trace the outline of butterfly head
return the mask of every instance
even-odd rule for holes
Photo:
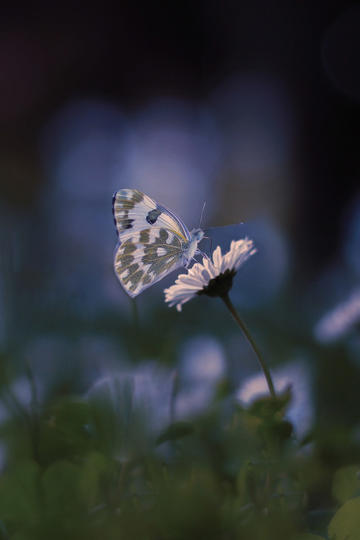
[[[191,234],[191,239],[192,243],[194,240],[197,244],[198,243],[204,238],[204,234],[205,234],[203,230],[199,228],[195,229],[193,229],[190,234]]]
[[[183,264],[187,267],[193,259],[196,253],[198,253],[198,243],[202,240],[204,236],[204,232],[200,229],[193,229],[190,233],[190,240],[187,245],[183,255]]]

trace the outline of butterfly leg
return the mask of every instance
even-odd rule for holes
[[[197,248],[196,255],[200,255],[204,258],[210,261],[210,259],[208,255],[208,254],[203,251],[199,249],[198,250]]]

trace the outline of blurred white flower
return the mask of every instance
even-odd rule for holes
[[[29,379],[25,377],[19,377],[3,388],[3,394],[0,403],[0,425],[2,425],[10,420],[15,415],[31,413],[32,399],[33,398],[31,386]],[[0,442],[0,471],[1,469],[3,448]]]
[[[217,383],[225,376],[226,368],[225,354],[222,346],[216,339],[208,335],[200,335],[187,341],[181,349],[179,371],[179,391],[176,397],[176,418],[180,419],[190,417],[200,413],[206,409],[213,399]]]
[[[210,215],[215,203],[215,191],[213,187],[218,171],[220,161],[219,136],[210,112],[200,104],[163,97],[149,103],[145,108],[138,110],[131,120],[130,128],[125,141],[124,160],[118,161],[117,178],[126,178],[127,187],[136,187],[170,208],[176,208],[177,213],[187,223],[194,225],[198,223],[202,203],[205,199],[207,203],[206,217]]]
[[[170,422],[171,399],[173,390],[173,375],[169,370],[161,368],[152,363],[146,363],[136,368],[131,368],[100,379],[90,389],[87,394],[87,399],[96,412],[98,423],[97,429],[101,429],[103,438],[110,441],[113,453],[120,459],[126,459],[130,456],[146,450],[148,446],[152,444],[154,439]]]
[[[311,384],[309,371],[304,362],[299,361],[295,361],[285,365],[278,369],[273,371],[273,380],[275,388],[278,393],[284,392],[290,385],[291,389],[291,401],[286,416],[290,420],[293,425],[296,436],[303,436],[311,426],[313,411],[313,406],[311,394]],[[251,403],[259,397],[268,395],[268,387],[265,379],[262,374],[257,374],[246,379],[237,392],[236,395],[237,400],[246,405]]]
[[[329,312],[324,315],[317,323],[314,330],[314,335],[319,342],[328,343],[340,338],[350,330],[355,324],[360,322],[360,289],[355,289],[349,297],[343,302],[339,304]]]
[[[192,388],[186,388],[179,393],[176,398],[176,420],[188,419],[192,417],[195,417],[205,411],[210,404],[214,396],[214,387],[206,384],[201,385],[200,383]]]
[[[119,186],[118,166],[125,160],[125,140],[128,136],[129,128],[129,120],[116,105],[102,100],[83,99],[70,102],[56,112],[45,127],[40,142],[42,164],[49,181],[41,199],[49,228],[48,235],[51,239],[46,254],[46,260],[51,261],[55,256],[57,263],[51,275],[50,287],[52,302],[64,297],[64,293],[72,296],[72,309],[95,313],[111,304],[122,309],[127,309],[127,302],[122,295],[114,294],[116,284],[111,267],[108,262],[112,257],[115,234],[111,212],[111,194]],[[57,207],[55,212],[48,209]],[[91,288],[92,294],[87,294]]]
[[[203,257],[203,262],[194,264],[188,271],[188,273],[179,275],[175,282],[175,284],[165,290],[165,301],[168,302],[170,307],[176,305],[177,310],[181,311],[182,305],[190,300],[197,295],[201,294],[205,294],[209,296],[220,296],[228,292],[232,285],[232,280],[237,271],[244,262],[252,255],[256,253],[252,240],[245,238],[240,240],[231,242],[230,250],[222,256],[221,247],[217,246],[212,255],[212,260],[207,257]]]
[[[28,378],[24,377],[19,377],[21,378],[16,379],[11,386],[10,391],[15,397],[19,404],[25,408],[29,407],[32,399],[31,388],[30,383]]]
[[[183,347],[181,348],[179,374],[181,380],[188,384],[194,384],[207,382],[211,383],[216,382],[224,376],[226,367],[224,350],[219,341],[210,335],[199,335],[186,341]]]

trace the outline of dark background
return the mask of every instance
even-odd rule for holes
[[[73,7],[57,4],[41,4],[35,9],[27,7],[3,10],[1,21],[0,63],[1,69],[1,125],[2,198],[16,211],[21,212],[34,206],[47,180],[40,162],[37,143],[40,131],[51,115],[66,102],[84,96],[116,101],[125,110],[132,111],[158,95],[201,101],[223,80],[234,73],[257,71],[276,77],[286,85],[296,110],[298,135],[295,151],[302,170],[292,181],[296,195],[291,222],[291,241],[295,242],[300,259],[306,268],[317,268],[330,259],[342,241],[341,218],[358,185],[359,74],[358,69],[359,41],[358,31],[359,10],[355,2],[227,2],[221,2],[175,2],[105,3]]]
[[[356,1],[215,1],[199,2],[40,3],[1,9],[0,27],[0,538],[119,538],[197,538],[244,537],[289,539],[295,528],[324,535],[339,505],[359,494],[360,287],[360,192],[359,188],[360,8]],[[238,270],[230,295],[271,370],[277,392],[284,392],[283,403],[253,402],[268,391],[254,353],[219,298],[193,298],[180,313],[165,304],[163,289],[174,283],[174,273],[131,301],[122,289],[113,271],[113,254],[117,239],[111,210],[112,193],[121,188],[137,188],[173,210],[190,228],[199,226],[201,210],[206,200],[202,226],[216,244],[227,250],[230,241],[249,236],[258,251]],[[153,443],[173,419],[192,423],[194,432],[181,429],[170,436],[168,450]],[[354,505],[352,517],[357,524],[358,510]],[[169,471],[167,487],[164,462]]]
[[[111,213],[111,192],[122,187],[139,187],[196,225],[205,196],[210,203],[204,219],[208,227],[244,221],[258,248],[261,263],[250,261],[237,302],[255,318],[261,312],[259,325],[280,362],[284,352],[279,342],[285,337],[291,342],[293,332],[310,337],[317,319],[347,295],[359,277],[359,135],[359,97],[360,8],[356,3],[348,2],[173,2],[107,3],[79,6],[39,4],[37,8],[5,8],[1,16],[0,59],[1,86],[0,107],[1,135],[0,153],[1,199],[2,304],[1,333],[4,350],[14,348],[22,359],[35,339],[63,338],[112,333],[123,344],[118,320],[130,318],[127,301],[112,272],[112,252],[116,242]],[[195,163],[192,170],[202,169],[203,188],[187,174],[187,165],[172,177],[172,164],[183,166],[189,155]],[[131,133],[116,158],[116,134],[129,128]],[[140,307],[148,300],[163,302],[160,287],[139,299]],[[108,172],[122,160],[135,155],[130,169],[120,164],[115,174]],[[136,175],[137,165],[143,177],[139,184]],[[90,146],[85,141],[95,133]],[[166,147],[169,132],[172,147]],[[299,336],[290,347],[297,348]]]

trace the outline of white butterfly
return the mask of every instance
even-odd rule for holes
[[[121,189],[113,195],[113,215],[119,239],[119,245],[115,251],[114,266],[115,272],[122,286],[130,296],[134,297],[182,265],[187,267],[194,257],[199,251],[197,246],[204,236],[204,232],[200,229],[194,229],[190,232],[181,219],[166,208],[158,204],[145,194],[135,189]]]

